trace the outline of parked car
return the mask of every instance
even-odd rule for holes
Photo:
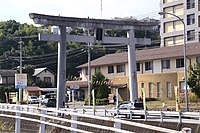
[[[45,96],[45,95],[40,95],[38,99],[40,101],[38,102],[42,104],[44,102]]]
[[[44,95],[41,101],[41,104],[46,106],[47,107],[56,107],[56,93],[48,93]]]
[[[36,96],[28,96],[28,103],[30,104],[34,104],[39,103],[38,97]]]
[[[120,103],[117,108],[119,110],[144,110],[144,106],[142,102],[134,102],[127,101]],[[118,114],[114,114],[117,115],[125,115],[127,118],[130,117],[130,114],[124,114],[119,111]],[[144,115],[138,115],[142,118],[144,118]],[[133,115],[138,116],[136,114],[132,113],[132,116],[135,116]]]

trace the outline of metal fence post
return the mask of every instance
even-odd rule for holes
[[[21,121],[20,123],[20,118],[16,118],[15,121],[15,133],[20,133],[20,127]],[[18,111],[22,110],[21,109],[19,105],[16,105],[16,117],[20,117],[21,115],[20,111],[19,113]]]
[[[162,123],[163,121],[163,112],[161,110],[160,115],[160,119]]]
[[[45,133],[45,123],[40,123],[39,133]],[[40,119],[40,121],[45,122],[46,118],[43,116],[41,116]],[[40,111],[42,115],[45,115],[46,114],[46,110],[42,110]]]
[[[130,120],[132,120],[132,111],[130,111]]]
[[[105,118],[107,114],[107,110],[105,109],[104,116]]]
[[[117,116],[113,118],[115,118],[114,128],[119,129],[121,129],[121,123],[116,120],[119,120],[120,118],[121,117]],[[115,131],[117,132],[114,133],[121,133],[119,132]]]
[[[144,113],[145,117],[145,121],[147,121],[147,111],[145,109]]]
[[[83,108],[82,113],[85,114],[85,109],[84,110]]]
[[[74,115],[73,113],[71,116],[71,120],[76,121],[77,121],[77,115],[74,113],[77,113],[77,111],[73,110]],[[77,124],[72,122],[71,123],[71,128],[73,128],[77,129]],[[72,131],[74,130],[72,129],[71,133],[78,133],[76,131]]]
[[[181,112],[179,112],[179,124],[182,124]]]
[[[97,110],[93,109],[93,115],[95,116],[96,111]]]

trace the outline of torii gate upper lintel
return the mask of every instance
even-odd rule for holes
[[[137,37],[136,39],[134,30],[151,30],[155,29],[158,25],[158,23],[156,22],[138,22],[119,20],[109,20],[101,19],[79,18],[69,17],[53,16],[41,14],[31,13],[29,15],[31,19],[33,19],[34,23],[39,24],[57,26],[59,26],[60,30],[60,35],[56,35],[52,37],[54,35],[40,35],[40,40],[44,40],[46,41],[48,40],[60,42],[58,44],[58,72],[57,87],[58,91],[57,96],[57,109],[64,107],[65,100],[64,96],[65,92],[65,87],[66,63],[62,61],[66,58],[66,41],[88,42],[86,41],[92,42],[96,42],[95,38],[90,36],[78,36],[74,37],[73,35],[67,35],[69,37],[66,37],[66,31],[66,27],[76,27],[93,28],[112,29],[116,29],[127,30],[127,32],[128,38],[123,38],[103,37],[102,42],[111,43],[124,43],[128,44],[128,51],[129,73],[129,77],[130,97],[130,101],[132,102],[138,99],[137,77],[136,60],[135,49],[135,45],[138,41]]]

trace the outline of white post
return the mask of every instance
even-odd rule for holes
[[[40,123],[39,133],[45,133],[45,124],[44,123]],[[40,119],[40,121],[45,122],[46,118],[43,116],[41,116]],[[44,115],[46,114],[46,111],[45,110],[41,110],[41,114]]]
[[[71,120],[76,121],[77,121],[77,115],[72,114],[71,116]],[[77,129],[77,124],[72,122],[71,123],[71,128],[73,128]],[[75,133],[77,132],[72,130],[74,129],[72,129],[71,133]],[[77,113],[78,112],[74,110],[73,113]]]
[[[72,96],[73,104],[73,109],[75,109],[75,92],[73,88],[72,92]]]
[[[118,88],[116,88],[116,109],[118,109]]]
[[[121,129],[121,123],[116,120],[120,119],[118,116],[116,117],[115,118],[114,128],[119,129]],[[117,132],[115,133],[119,133],[121,132]]]
[[[93,102],[93,113],[94,111],[93,115],[95,115],[95,90],[93,88],[92,92]]]
[[[15,123],[15,133],[20,133],[20,118],[16,118]],[[16,105],[16,111],[20,111],[21,110],[20,106]],[[20,112],[16,112],[16,116],[19,117],[21,116]]]

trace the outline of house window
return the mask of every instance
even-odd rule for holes
[[[157,92],[158,98],[161,98],[162,97],[162,93],[161,84],[160,82],[157,82]]]
[[[195,7],[195,0],[187,0],[187,9],[190,9]]]
[[[46,82],[50,83],[51,81],[51,77],[44,77],[44,82]]]
[[[100,71],[100,67],[95,67],[95,73],[99,71]]]
[[[191,31],[187,31],[187,41],[191,41],[195,40],[195,30],[189,30]]]
[[[196,60],[197,63],[200,63],[200,57],[197,57]]]
[[[137,71],[140,71],[140,63],[136,63],[137,67]]]
[[[88,75],[88,68],[85,68],[85,74]]]
[[[180,59],[176,59],[176,68],[179,68],[184,67],[184,59],[182,58]]]
[[[170,98],[172,97],[172,94],[171,83],[169,82],[166,83],[167,93],[167,97]]]
[[[114,67],[112,66],[108,66],[108,74],[114,73]]]
[[[37,76],[36,81],[39,81],[40,79],[40,77],[38,77]]]
[[[153,63],[151,62],[145,62],[145,71],[152,70]]]
[[[121,73],[125,71],[124,66],[124,64],[120,64],[122,65],[117,65],[117,73]]]
[[[153,94],[152,83],[149,83],[149,97],[152,98],[153,96]]]
[[[2,84],[7,84],[8,82],[8,81],[7,77],[2,77]]]
[[[162,60],[162,69],[170,69],[170,60]]]
[[[195,23],[195,14],[189,14],[191,15],[187,15],[187,25],[191,25]]]

